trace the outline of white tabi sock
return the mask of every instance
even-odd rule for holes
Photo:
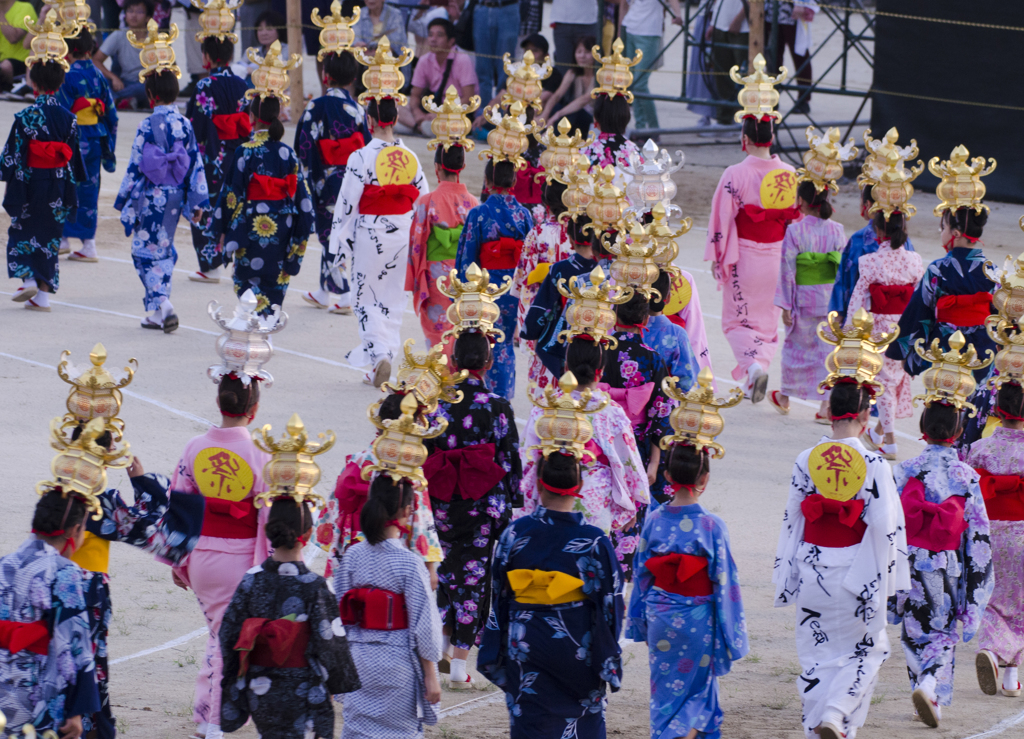
[[[33,278],[27,278],[23,280],[22,288],[37,287],[37,281]]]
[[[215,278],[219,279],[222,275],[223,267],[219,266],[211,270],[209,270],[204,273],[207,277],[211,278]]]
[[[165,298],[162,302],[159,307],[154,313],[154,318],[163,321],[175,311],[170,300]]]
[[[451,655],[451,639],[449,635],[443,635],[442,648],[442,654],[446,656]]]
[[[466,660],[453,658],[451,661],[450,676],[450,681],[454,683],[466,682],[468,678],[468,675],[466,667]]]
[[[1005,690],[1014,690],[1018,689],[1018,668],[1015,666],[1008,666],[1004,668],[1002,685]]]
[[[331,294],[323,288],[318,289],[310,292],[311,297],[322,305],[328,305],[331,298]]]
[[[83,246],[81,253],[89,257],[93,257],[97,256],[96,245],[95,239],[85,239],[83,242]]]
[[[41,307],[49,307],[50,304],[49,299],[49,294],[43,291],[39,291],[32,299],[35,304]]]
[[[208,724],[206,734],[206,739],[224,739],[224,735],[219,724]]]

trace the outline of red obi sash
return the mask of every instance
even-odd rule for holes
[[[509,237],[501,237],[497,240],[485,242],[481,245],[480,258],[480,266],[488,270],[515,269],[518,265],[524,242],[522,240]]]
[[[0,621],[0,648],[6,649],[12,655],[24,651],[30,651],[39,655],[47,655],[51,637],[45,621],[26,622]]]
[[[963,532],[967,529],[967,523],[964,517],[965,497],[961,496],[951,496],[940,504],[928,502],[925,498],[925,489],[923,484],[918,478],[911,478],[904,487],[901,497],[905,515],[907,540],[908,544],[935,552],[959,549]]]
[[[369,482],[362,479],[362,467],[353,462],[349,462],[337,479],[335,491],[335,496],[339,504],[339,511],[338,526],[343,532],[347,526],[353,537],[360,532],[360,513],[368,497]]]
[[[464,500],[478,500],[496,486],[506,474],[505,470],[495,462],[495,445],[491,443],[473,445],[456,450],[436,451],[429,455],[423,466],[423,471],[428,483],[428,489],[430,496],[446,502],[450,502],[455,492]]]
[[[310,637],[309,623],[283,619],[248,618],[243,623],[240,635],[234,647],[235,651],[239,652],[240,663],[238,676],[245,675],[250,664],[262,667],[295,668],[307,667],[308,663],[305,653]]]
[[[914,284],[900,285],[891,285],[871,284],[868,289],[871,300],[871,311],[876,314],[893,315],[902,315],[908,304],[915,288]]]
[[[351,154],[365,146],[365,141],[361,132],[357,132],[346,138],[342,139],[321,139],[317,142],[323,164],[330,166],[346,166]]]
[[[987,292],[980,292],[970,295],[947,295],[938,299],[936,316],[938,321],[961,327],[970,327],[983,325],[991,312],[992,295]]]
[[[864,500],[854,499],[846,501],[839,501],[827,498],[819,494],[813,494],[806,497],[801,504],[801,509],[805,518],[804,541],[819,547],[836,548],[849,547],[861,542],[867,525],[861,518],[864,507]]]
[[[597,388],[607,393],[613,401],[623,408],[632,425],[635,427],[643,420],[645,411],[655,388],[655,383],[649,382],[642,385],[630,388],[613,388],[604,382],[596,384]]]
[[[668,592],[689,597],[707,596],[713,594],[714,588],[707,571],[708,561],[705,557],[676,553],[665,555],[653,556],[646,561],[645,566],[655,578],[655,587]]]
[[[982,468],[975,468],[981,476],[980,487],[983,494],[988,515],[990,520],[1010,521],[1024,521],[1024,478],[1016,475],[995,475]]]
[[[47,169],[52,169],[65,166],[70,161],[73,152],[70,146],[62,142],[29,140],[27,161],[28,167]]]
[[[258,529],[258,513],[251,497],[240,501],[232,501],[207,497],[205,501],[205,511],[201,535],[232,539],[247,539],[256,537]]]
[[[78,122],[79,126],[97,125],[100,117],[105,116],[105,101],[94,98],[80,97],[75,99],[71,106],[71,112],[75,114]]]
[[[389,215],[400,215],[409,213],[420,194],[419,189],[411,185],[369,185],[365,187],[359,203],[359,214],[380,216]]]
[[[409,624],[405,603],[404,595],[381,589],[369,588],[358,588],[346,592],[340,603],[340,612],[342,623],[346,625],[358,625],[362,628],[387,631],[407,629]]]
[[[795,207],[782,209],[765,209],[757,205],[747,204],[738,213],[735,220],[738,237],[758,243],[773,243],[783,241],[787,222],[798,219],[800,215],[799,209]]]
[[[252,200],[277,201],[294,197],[297,189],[297,175],[289,175],[283,178],[279,178],[255,174],[250,179],[247,191],[247,199]]]
[[[230,141],[250,137],[252,130],[252,125],[248,113],[240,113],[215,115],[211,118],[218,133],[218,138],[223,141]]]

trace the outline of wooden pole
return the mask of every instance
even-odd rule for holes
[[[302,26],[303,22],[301,0],[286,0],[286,11],[287,39],[290,54],[296,53],[303,57],[303,47]],[[290,71],[290,79],[289,94],[291,98],[291,121],[297,123],[305,107],[304,94],[303,66],[301,64]]]
[[[764,33],[765,11],[764,0],[749,0],[749,15],[748,22],[749,28],[748,51],[748,56],[749,70],[753,71],[753,61],[757,54],[764,52]]]

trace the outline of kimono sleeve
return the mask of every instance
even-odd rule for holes
[[[186,107],[186,116],[193,126],[197,142],[197,146],[201,157],[206,157],[206,145],[210,138],[211,129],[213,125],[211,114],[213,109],[210,88],[212,79],[208,77],[196,84],[196,91],[190,99]],[[206,105],[196,104],[200,94],[210,103]]]
[[[102,91],[102,97],[105,108],[104,120],[108,134],[104,152],[103,162],[109,172],[113,172],[117,161],[115,156],[118,119],[116,104],[109,84],[103,76],[98,74],[97,81]]]
[[[810,453],[806,451],[795,462],[791,476],[790,490],[781,528],[774,565],[772,581],[775,585],[775,607],[783,607],[794,604],[799,586],[799,576],[796,564],[796,551],[803,538],[805,519],[800,505],[813,485],[804,466]]]
[[[698,290],[693,276],[684,270],[683,276],[691,285],[691,298],[687,305],[678,313],[685,323],[685,327],[689,340],[691,352],[700,368],[711,367],[711,361],[707,337]]]
[[[774,298],[774,305],[785,310],[793,310],[795,303],[796,258],[799,248],[793,236],[793,231],[791,227],[787,227],[782,244],[780,271]]]
[[[963,642],[969,642],[980,628],[983,615],[993,590],[994,580],[990,534],[990,524],[982,494],[974,470],[967,471],[971,478],[965,503],[965,517],[967,521],[967,529],[964,536],[960,556],[962,562],[957,609],[957,618],[963,624]]]
[[[849,299],[847,304],[844,308],[844,315],[849,316],[854,315],[858,309],[862,307],[869,311],[871,310],[870,305],[869,286],[871,282],[870,268],[866,271],[870,274],[865,274],[865,270],[861,269],[861,265],[858,262],[858,278],[852,291],[849,295]]]
[[[864,252],[854,244],[854,240],[859,238],[860,231],[850,237],[845,246],[837,272],[828,307],[829,312],[836,311],[844,320],[848,310],[848,305],[851,299],[851,293],[859,279],[859,270],[858,261]]]
[[[613,410],[606,408],[605,413],[609,420],[605,437],[596,440],[608,460],[612,479],[611,502],[613,522],[622,525],[637,515],[637,507],[649,503],[649,485],[645,468],[628,418],[618,407]]]
[[[655,365],[655,370],[652,378],[655,385],[647,412],[648,421],[646,430],[646,434],[652,444],[658,444],[662,437],[672,433],[670,422],[670,413],[679,403],[667,395],[663,388],[663,382],[669,375],[665,362],[660,356],[654,353]],[[643,502],[647,502],[646,498]]]
[[[310,608],[311,638],[306,650],[307,658],[311,665],[319,664],[322,673],[326,673],[326,687],[330,695],[352,692],[360,689],[361,685],[345,634],[345,630],[340,618],[338,603],[328,588],[326,580],[319,578],[316,583],[313,601]]]
[[[235,202],[241,205],[246,199],[249,174],[247,166],[239,167],[240,160],[244,160],[247,149],[240,145],[234,151],[230,163],[226,168],[223,181],[213,212],[209,227],[209,236],[215,242],[228,231],[234,216],[235,209],[228,206],[228,202]]]
[[[735,198],[731,192],[733,188],[731,174],[727,169],[717,187],[712,201],[704,259],[715,264],[714,276],[720,287],[727,281],[732,268],[738,260],[738,238],[735,225],[735,219],[739,209]]]
[[[533,341],[541,339],[550,324],[556,320],[561,311],[561,297],[558,292],[552,269],[544,279],[525,317],[521,331],[522,338]]]
[[[244,622],[255,615],[250,612],[249,597],[256,575],[250,572],[244,576],[223,615],[218,636],[223,663],[221,682],[221,712],[220,719],[221,727],[224,732],[233,732],[242,727],[249,718],[249,704],[246,689],[246,682],[240,674],[240,659],[235,647],[241,634]]]
[[[456,268],[461,279],[465,279],[466,270],[474,263],[479,264],[481,244],[481,222],[484,216],[478,211],[485,206],[481,205],[474,209],[468,214],[458,243],[456,261]]]
[[[728,533],[723,523],[716,521],[717,525],[713,531],[714,554],[710,574],[712,580],[716,583],[714,598],[716,616],[713,648],[714,674],[718,676],[727,674],[731,668],[731,663],[745,656],[749,650],[748,636],[737,569],[731,553]]]
[[[407,566],[404,578],[403,590],[409,621],[409,633],[413,649],[419,658],[432,662],[439,662],[442,656],[441,631],[440,618],[430,586],[426,568],[417,561]]]
[[[513,274],[512,286],[509,294],[514,297],[520,297],[526,286],[526,282],[530,272],[536,267],[539,261],[539,256],[545,249],[545,245],[537,243],[537,238],[540,232],[540,226],[533,228],[526,234],[520,260]],[[518,319],[521,332],[523,320],[525,316],[525,309],[520,300],[520,309]]]
[[[421,556],[426,563],[437,563],[443,561],[443,552],[437,532],[429,497],[424,491],[417,488],[414,493],[414,507],[411,528],[411,549]]]
[[[51,607],[44,612],[43,619],[46,623],[51,636],[49,647],[49,659],[60,665],[58,678],[64,699],[63,717],[87,715],[100,711],[100,702],[96,679],[94,655],[92,649],[83,647],[91,644],[90,629],[83,587],[82,570],[75,564],[69,562],[58,566],[51,587]]]
[[[125,210],[137,187],[146,180],[139,168],[141,162],[143,145],[148,142],[154,143],[151,126],[151,118],[146,118],[140,123],[132,144],[128,165],[114,203],[114,208],[122,213],[121,219],[126,229],[126,235],[130,235],[138,216],[134,211],[134,207]]]
[[[521,487],[523,476],[522,462],[519,451],[519,435],[514,412],[509,402],[503,399],[496,404],[494,435],[496,440],[496,462],[505,470],[506,474],[501,483],[513,508],[523,507],[523,497]]]
[[[358,207],[366,184],[363,179],[367,175],[362,150],[352,153],[344,175],[336,204],[329,240],[329,251],[336,256],[335,265],[342,257],[343,246],[347,254],[352,248],[351,241],[354,237],[354,226],[352,222],[359,214]]]
[[[296,130],[293,148],[300,163],[304,174],[315,183],[323,178],[323,169],[320,159],[317,143],[318,138],[314,130],[316,108],[318,104],[316,100],[312,100],[308,104],[299,121]]]
[[[87,181],[87,176],[85,166],[82,158],[80,144],[77,120],[72,119],[71,124],[71,131],[67,143],[71,147],[73,152],[72,157],[68,165],[70,168],[74,183],[77,185]]]
[[[413,302],[414,310],[419,314],[423,303],[429,298],[429,291],[421,288],[421,281],[427,273],[427,242],[432,230],[432,226],[436,218],[430,199],[420,198],[414,205],[409,236],[409,245],[405,283],[405,290],[413,293]]]
[[[495,548],[491,568],[491,584],[492,600],[491,607],[482,636],[477,661],[477,670],[494,684],[504,690],[508,683],[506,672],[508,661],[507,653],[509,620],[509,604],[511,597],[508,586],[507,575],[508,564],[514,550],[521,548],[529,542],[529,536],[517,537],[517,528],[511,525],[501,536]]]
[[[294,200],[296,211],[291,233],[289,250],[284,261],[283,270],[286,275],[295,276],[299,273],[302,261],[305,254],[308,239],[313,230],[314,224],[313,203],[308,183],[298,163],[297,157],[292,154],[294,165],[293,173],[297,175],[297,185]]]
[[[600,564],[599,588],[587,594],[597,605],[593,626],[592,651],[595,670],[601,679],[608,683],[613,693],[617,692],[621,686],[622,670],[620,638],[624,616],[624,601],[622,593],[621,568],[616,554],[609,538],[602,534],[597,540],[595,549],[592,554],[597,558]],[[588,592],[585,585],[584,592]]]
[[[522,513],[527,514],[532,513],[539,505],[539,494],[537,488],[537,474],[541,451],[529,448],[540,442],[535,430],[535,413],[532,411],[525,427],[525,435],[519,447],[522,470],[522,478],[520,484],[520,500],[522,500]]]
[[[640,541],[646,543],[644,547],[638,546],[633,563],[633,586],[629,604],[626,637],[636,642],[646,642],[648,634],[647,609],[645,601],[654,584],[654,577],[645,565],[652,553],[651,540],[654,525],[659,517],[656,511],[647,516],[643,526]]]
[[[196,210],[208,210],[212,205],[209,201],[209,191],[204,168],[200,155],[194,131],[190,125],[185,121],[186,140],[184,144],[190,160],[189,171],[186,177],[185,198],[186,208],[184,215],[190,219]]]

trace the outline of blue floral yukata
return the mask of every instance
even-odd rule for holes
[[[0,646],[0,708],[7,721],[7,731],[21,735],[21,726],[32,724],[38,734],[50,730],[56,732],[69,716],[94,714],[100,707],[81,570],[78,566],[62,556],[51,546],[32,536],[20,545],[16,551],[0,559],[0,621],[23,623],[43,622],[49,639],[47,652],[41,655],[27,648],[14,654]]]
[[[328,164],[324,157],[338,157],[328,151],[339,142],[351,143],[357,149],[360,136],[364,145],[371,139],[363,110],[346,90],[339,88],[329,88],[324,96],[312,100],[307,106],[296,129],[294,148],[309,184],[313,199],[315,218],[315,229],[322,248],[320,274],[320,287],[333,294],[346,295],[349,291],[344,250],[338,272],[342,276],[340,286],[331,273],[336,257],[329,249],[335,206],[346,170],[346,164]]]
[[[622,667],[619,640],[623,617],[622,585],[612,544],[599,528],[584,524],[582,513],[556,512],[540,507],[514,522],[502,536],[495,550],[491,576],[495,601],[486,625],[478,658],[478,670],[505,692],[510,718],[511,739],[605,739],[605,732],[606,687],[617,693],[621,685]],[[528,580],[527,589],[537,591],[552,576],[577,589],[557,599],[560,603],[530,603],[525,600],[543,600],[514,592],[510,581]]]
[[[314,220],[312,200],[294,151],[284,143],[270,140],[267,131],[259,131],[247,142],[236,149],[217,201],[211,226],[211,234],[215,241],[225,236],[224,254],[234,258],[234,284],[238,297],[251,288],[256,297],[259,313],[269,315],[274,305],[282,305],[291,277],[298,274]],[[275,192],[260,193],[254,190],[261,182]]]
[[[533,226],[533,218],[529,210],[520,204],[510,194],[492,194],[488,199],[468,213],[457,249],[456,268],[461,278],[465,280],[465,273],[470,264],[477,263],[481,268],[481,252],[485,244],[504,238],[516,239],[521,245]],[[496,300],[501,312],[501,319],[495,326],[505,332],[505,340],[494,345],[494,363],[485,378],[490,391],[510,400],[514,398],[516,372],[513,339],[517,328],[518,298],[507,292]],[[517,252],[509,269],[489,269],[490,282],[500,286],[507,278],[512,279],[519,260]]]
[[[64,238],[94,239],[96,234],[101,167],[111,174],[116,168],[115,151],[118,120],[113,96],[108,83],[90,58],[71,62],[63,84],[55,95],[61,105],[70,111],[75,107],[87,105],[78,112],[79,144],[86,177],[77,185],[78,213],[76,221],[64,224]]]
[[[749,653],[748,637],[736,565],[730,551],[728,531],[723,521],[697,504],[682,506],[661,506],[646,518],[636,561],[635,583],[629,608],[628,637],[648,644],[651,679],[650,723],[652,739],[677,739],[697,728],[699,738],[719,739],[723,713],[718,700],[718,678],[730,671],[732,663]],[[669,570],[679,567],[673,554],[704,559],[703,572],[713,585],[713,594],[688,596],[678,593],[680,575],[665,577],[659,566],[657,578],[646,565],[653,556]]]
[[[520,488],[522,473],[515,415],[509,401],[487,391],[481,378],[470,376],[458,386],[464,396],[458,404],[440,402],[438,416],[447,420],[446,433],[424,442],[431,454],[425,465],[433,513],[444,556],[438,570],[437,599],[442,626],[450,632],[452,645],[469,650],[475,646],[489,609],[490,585],[488,574],[494,545],[510,522],[513,508],[523,507],[523,497]]]
[[[859,279],[859,261],[860,257],[877,252],[879,246],[875,229],[872,223],[868,223],[866,226],[852,234],[843,250],[835,281],[828,305],[828,310],[838,312],[841,319],[845,319],[852,293]],[[908,251],[914,251],[909,238],[903,247]]]
[[[20,279],[35,279],[37,283],[46,283],[55,294],[59,287],[58,250],[65,223],[76,221],[78,201],[76,186],[86,178],[80,152],[76,117],[61,105],[55,95],[43,94],[38,97],[35,103],[17,112],[0,161],[0,178],[7,184],[2,205],[11,218],[7,247],[8,277]],[[70,160],[62,166],[50,168],[33,167],[28,164],[30,142],[57,142],[68,146],[71,151]]]
[[[955,449],[929,444],[920,456],[895,465],[893,471],[897,489],[901,491],[906,519],[910,581],[910,591],[899,591],[889,601],[889,623],[902,624],[901,639],[912,689],[924,685],[932,690],[941,705],[949,705],[952,700],[955,653],[958,637],[956,622],[961,621],[963,642],[969,642],[978,631],[994,586],[990,526],[977,472],[959,459]],[[957,547],[937,552],[914,544],[915,538],[926,532],[914,523],[916,519],[933,528],[943,521],[951,528],[954,523],[962,529]],[[924,501],[915,503],[909,497],[908,483],[923,483]],[[923,518],[913,512],[925,509]]]
[[[156,310],[164,300],[170,298],[172,277],[177,258],[174,240],[180,215],[191,218],[197,209],[209,209],[207,182],[191,124],[173,105],[161,105],[154,108],[154,113],[140,123],[134,140],[127,170],[114,204],[115,209],[119,210],[126,235],[132,236],[131,253],[136,270],[145,288],[144,305],[147,311]]]
[[[674,323],[663,315],[655,315],[650,317],[643,333],[643,341],[663,358],[670,374],[678,378],[678,387],[687,392],[693,385],[700,366],[693,354],[686,329]]]
[[[245,80],[237,76],[227,67],[212,69],[209,75],[198,82],[195,91],[186,108],[186,116],[192,123],[199,152],[203,162],[211,205],[215,203],[226,176],[226,170],[232,159],[235,149],[248,138],[251,128],[245,129],[244,124],[235,126],[236,138],[223,140],[213,119],[218,116],[232,116],[246,111],[247,101],[243,98],[247,88]],[[199,271],[204,273],[226,264],[227,260],[217,240],[210,237],[212,215],[207,213],[199,225],[192,224],[192,237],[199,264]]]

